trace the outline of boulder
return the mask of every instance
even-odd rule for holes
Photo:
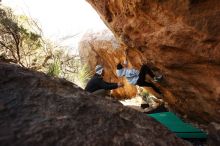
[[[58,146],[95,145],[93,146],[116,145],[137,145],[142,146],[146,145],[151,146],[174,146],[179,145],[183,146],[192,145],[178,138],[159,123],[144,114],[125,107],[117,101],[110,98],[92,95],[84,91],[74,84],[63,79],[53,78],[39,72],[29,70],[15,65],[3,63],[0,62],[0,99],[3,106],[4,104],[4,110],[0,110],[0,146],[7,146]]]

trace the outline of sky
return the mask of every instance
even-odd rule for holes
[[[2,4],[9,6],[18,14],[24,14],[31,17],[39,23],[42,29],[44,36],[58,42],[63,38],[67,36],[76,36],[72,38],[67,40],[62,44],[72,47],[76,47],[79,40],[84,33],[89,30],[94,32],[103,30],[107,28],[97,13],[92,7],[91,5],[84,0],[2,0]]]

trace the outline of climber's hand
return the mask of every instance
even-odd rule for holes
[[[118,83],[118,87],[123,87],[125,85],[122,83]]]
[[[124,66],[127,67],[128,67],[128,62],[125,60],[123,63]]]

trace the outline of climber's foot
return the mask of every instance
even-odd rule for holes
[[[163,75],[157,75],[154,77],[154,81],[157,82],[161,82],[163,78]]]

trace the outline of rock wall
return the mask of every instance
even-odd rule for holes
[[[155,66],[160,69],[160,72],[164,74],[165,79],[161,86],[165,95],[164,98],[172,107],[176,111],[198,121],[203,122],[215,121],[220,123],[220,36],[220,0],[116,0],[87,0],[96,10],[102,19],[115,35],[119,41],[123,42],[128,48],[128,52],[135,50],[141,52],[144,57],[143,62],[150,62]],[[138,67],[135,62],[140,57],[131,53],[128,53],[129,60],[133,66]]]
[[[4,146],[74,146],[80,145],[91,146],[118,145],[116,146],[133,145],[142,146],[146,145],[169,146],[175,146],[177,145],[186,146],[190,144],[178,138],[164,127],[154,120],[146,115],[125,107],[118,102],[108,98],[95,96],[87,93],[75,85],[63,79],[59,79],[47,76],[43,73],[31,71],[17,66],[0,62],[0,145]]]

